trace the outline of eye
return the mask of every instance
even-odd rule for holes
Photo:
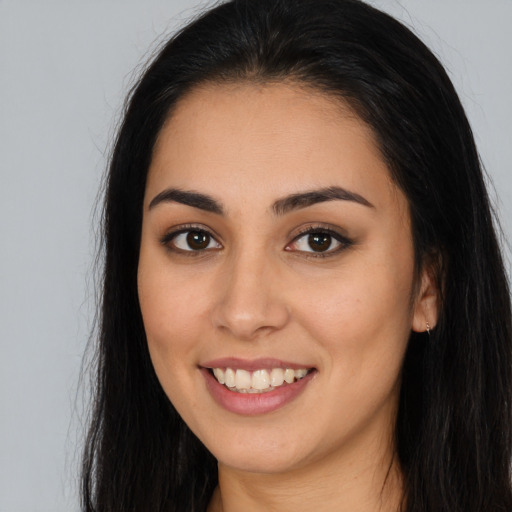
[[[174,250],[190,252],[198,252],[213,249],[220,249],[222,246],[209,232],[201,229],[183,229],[178,231],[170,233],[163,238],[162,243],[171,249]]]
[[[320,256],[336,253],[351,245],[352,242],[338,233],[328,229],[310,228],[295,238],[292,243],[288,245],[286,249],[290,251],[298,251]]]
[[[304,252],[326,252],[335,249],[341,245],[340,241],[335,240],[331,234],[318,232],[319,233],[312,233],[304,235],[294,241],[295,249]]]

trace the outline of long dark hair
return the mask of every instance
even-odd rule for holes
[[[105,255],[94,408],[83,460],[82,497],[84,512],[204,511],[217,483],[216,461],[181,420],[158,383],[149,356],[138,300],[136,280],[145,182],[155,140],[163,124],[181,97],[198,83],[233,81],[265,82],[290,80],[343,99],[372,128],[395,183],[403,190],[409,201],[417,269],[428,263],[435,268],[441,292],[441,309],[438,322],[430,336],[412,333],[404,363],[396,433],[396,455],[404,477],[404,512],[482,512],[512,510],[511,477],[511,320],[510,295],[485,184],[471,129],[453,86],[440,63],[416,36],[394,19],[358,0],[233,0],[214,7],[174,36],[160,51],[131,92],[112,155],[107,182],[104,215]]]

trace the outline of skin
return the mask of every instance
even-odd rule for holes
[[[415,281],[413,249],[407,199],[392,181],[371,131],[343,102],[293,84],[258,84],[202,85],[181,100],[159,135],[150,167],[145,195],[138,278],[139,296],[152,361],[162,387],[184,420],[218,460],[220,482],[210,505],[210,511],[311,511],[321,503],[323,511],[395,510],[402,497],[400,472],[393,456],[393,427],[397,408],[401,366],[411,330],[422,331],[436,323],[436,289],[427,269]],[[299,396],[274,412],[247,417],[223,409],[211,398],[199,367],[205,361],[230,356],[248,359],[271,357],[317,369],[316,373]],[[331,200],[277,214],[271,209],[276,200],[294,194],[335,185],[362,196],[371,206],[348,200]],[[222,215],[170,200],[149,207],[155,196],[170,188],[208,194],[224,207]],[[351,243],[332,242],[322,257],[313,251],[302,230],[310,227],[339,233]],[[206,249],[191,251],[184,236],[165,236],[189,224],[213,235]]]

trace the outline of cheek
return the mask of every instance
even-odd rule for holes
[[[302,326],[317,343],[323,354],[321,371],[329,383],[326,399],[331,405],[323,408],[319,402],[316,417],[324,417],[324,425],[329,425],[333,438],[339,435],[337,429],[348,435],[356,434],[364,423],[372,420],[379,410],[386,410],[388,415],[393,413],[398,394],[399,377],[410,332],[411,314],[409,305],[411,280],[406,269],[404,274],[391,272],[389,268],[374,266],[356,272],[356,268],[351,266],[351,272],[330,280],[321,288],[313,286],[303,290],[301,312],[296,316],[302,320]]]
[[[201,279],[193,276],[188,276],[183,272],[176,272],[163,255],[153,255],[150,251],[141,251],[138,273],[138,288],[139,300],[146,332],[149,339],[156,343],[173,346],[176,340],[186,341],[192,335],[205,312],[204,295],[197,287],[196,280]]]
[[[412,322],[412,313],[410,304],[413,270],[410,260],[400,261],[392,261],[388,264],[380,264],[366,265],[363,260],[361,264],[348,266],[320,282],[308,283],[303,288],[296,306],[301,311],[298,315],[305,329],[325,348],[332,368],[343,368],[346,375],[360,376],[377,372],[382,375],[387,367],[398,371],[409,336]]]
[[[154,259],[146,259],[141,255],[138,276],[138,285],[139,299],[150,356],[158,380],[169,399],[182,416],[190,421],[186,412],[196,407],[197,393],[191,385],[190,375],[196,373],[197,353],[197,342],[200,330],[198,328],[199,304],[190,288],[181,286],[176,275],[170,275],[165,265],[157,265]]]
[[[189,286],[181,286],[179,280],[163,257],[142,249],[140,256],[138,274],[138,287],[139,301],[151,359],[156,373],[166,392],[174,387],[175,381],[183,372],[183,363],[178,363],[185,361],[192,365],[195,359],[191,355],[195,349],[195,341],[197,337],[197,329],[200,304],[195,296],[193,288]]]

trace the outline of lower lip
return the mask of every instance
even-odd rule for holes
[[[237,414],[246,415],[256,415],[268,413],[277,410],[290,402],[300,395],[307,385],[309,384],[317,371],[312,371],[303,378],[291,384],[283,385],[274,390],[262,393],[242,393],[231,391],[225,386],[218,382],[208,369],[202,367],[201,371],[205,379],[208,390],[214,399],[220,406],[229,411]]]

